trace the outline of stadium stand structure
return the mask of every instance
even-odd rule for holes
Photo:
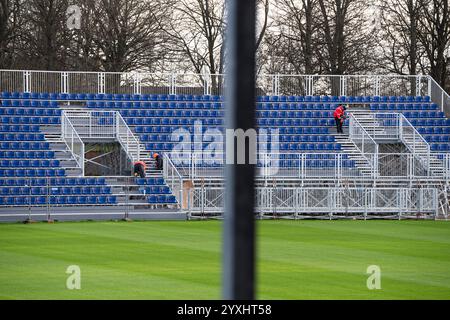
[[[222,81],[203,79],[199,76],[89,73],[22,71],[0,71],[1,106],[0,111],[0,220],[43,219],[69,219],[125,217],[156,218],[219,216],[223,213],[224,175],[224,103]],[[259,81],[257,101],[256,213],[259,217],[318,218],[365,218],[377,217],[398,218],[416,217],[448,218],[448,189],[450,173],[450,122],[445,113],[450,108],[450,98],[429,76],[266,76],[271,81]],[[123,176],[85,177],[85,142],[118,142],[128,157],[130,168],[134,161],[143,160],[148,166],[146,179]],[[348,105],[343,134],[337,134],[332,113],[339,103]],[[164,157],[163,170],[157,170],[151,156],[155,151]],[[167,83],[157,83],[160,78],[170,79]],[[195,87],[195,77],[203,80]]]

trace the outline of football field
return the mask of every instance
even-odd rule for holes
[[[221,299],[221,253],[222,221],[159,221],[135,222],[92,222],[17,224],[0,224],[0,299]],[[304,221],[271,220],[257,222],[257,299],[450,299],[450,222],[440,221]],[[381,288],[369,290],[367,268],[374,265],[379,267]],[[68,278],[77,275],[66,273],[69,266],[79,266],[79,281],[81,288],[69,290],[66,285]]]

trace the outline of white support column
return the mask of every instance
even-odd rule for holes
[[[341,75],[340,78],[340,96],[346,96],[347,94],[347,77],[345,75]]]
[[[174,95],[176,94],[176,74],[173,73],[169,75],[169,94]]]
[[[29,93],[31,92],[31,72],[29,71],[23,71],[23,88],[24,92]]]
[[[314,95],[314,86],[313,88],[314,82],[314,76],[309,76],[308,79],[308,84],[309,82],[308,86],[307,95],[310,96]]]
[[[427,93],[430,98],[431,96],[431,86],[432,82],[431,80],[431,76],[428,75],[427,78],[427,85],[428,85],[427,89]]]
[[[68,72],[62,72],[61,75],[61,93],[69,94],[68,76]]]
[[[100,94],[104,94],[105,92],[105,73],[101,72],[99,73],[98,74],[98,88],[97,93]]]
[[[421,90],[421,77],[423,76],[419,75],[417,76],[416,77],[416,96],[420,96]]]
[[[380,78],[379,76],[375,76],[375,89],[374,96],[380,96]]]
[[[140,95],[141,93],[141,74],[139,73],[134,73],[133,78],[133,90],[134,94],[136,94]]]

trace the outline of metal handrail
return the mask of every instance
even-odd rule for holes
[[[82,172],[82,176],[84,176],[84,153],[85,149],[84,144],[82,140],[78,134],[70,120],[67,116],[65,111],[63,109],[62,114],[61,137],[67,146],[72,155],[80,168]],[[80,150],[79,154],[75,151],[74,144],[76,143],[80,144]],[[70,141],[68,141],[67,128],[71,129],[70,130]]]
[[[116,137],[117,139],[124,149],[132,162],[139,161],[140,159],[140,155],[142,147],[139,140],[130,129],[125,121],[121,115],[120,112],[116,112]],[[123,128],[126,134],[124,137],[122,134],[122,130]],[[137,149],[133,150],[132,146],[135,146]]]
[[[350,113],[349,137],[355,146],[361,153],[361,154],[368,162],[371,166],[375,175],[377,175],[378,170],[378,166],[377,162],[378,158],[378,149],[379,151],[378,145],[352,113]],[[355,126],[363,133],[362,138],[361,145],[362,143],[361,149],[355,141],[354,132]],[[367,152],[364,147],[365,143],[365,139],[369,141],[369,145],[370,144],[374,146],[374,152]]]
[[[166,183],[168,183],[172,191],[175,192],[175,195],[178,199],[178,201],[181,207],[183,204],[183,177],[179,172],[176,167],[173,163],[170,158],[167,154],[163,154],[163,177]],[[178,197],[176,194],[176,181],[178,181]],[[169,169],[170,171],[173,174],[169,174]]]

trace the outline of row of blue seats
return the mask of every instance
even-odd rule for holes
[[[126,123],[130,126],[165,126],[160,129],[152,129],[152,133],[170,133],[180,128],[176,126],[193,126],[198,119],[184,119],[173,118],[169,119],[165,118],[126,118]],[[315,127],[320,126],[335,126],[335,119],[317,119],[319,118],[308,119],[304,118],[300,119],[294,119],[270,118],[268,119],[257,119],[257,123],[259,127],[268,127],[268,129],[275,127],[297,126],[306,127],[311,126]],[[201,119],[203,125],[210,126],[222,126],[224,123],[224,119],[220,118]],[[348,125],[348,120],[346,120],[344,125]]]
[[[0,167],[7,168],[23,168],[34,167],[32,168],[41,167],[45,168],[54,167],[52,168],[61,166],[60,165],[60,161],[58,160],[1,160],[0,163]]]
[[[171,195],[152,195],[147,198],[149,204],[176,204],[177,202],[175,196]]]
[[[26,133],[28,134],[20,133],[0,133],[0,141],[44,141],[45,139],[44,134],[38,133]]]
[[[55,156],[55,152],[53,151],[0,151],[0,158],[5,159],[53,159]]]
[[[272,128],[266,132],[268,135],[277,133],[277,129],[279,134],[329,134],[329,128],[321,126],[322,127],[290,127]],[[137,134],[148,133],[168,134],[180,128],[178,127],[170,127],[148,126],[136,126],[135,131]],[[204,133],[208,130],[213,130],[217,129],[223,132],[223,127],[202,127],[202,133]],[[191,126],[187,126],[182,128],[193,134],[194,128]],[[167,130],[165,129],[162,128],[167,128]]]
[[[0,117],[0,122],[3,124],[39,124],[43,125],[56,124],[60,124],[61,122],[61,117],[29,117],[9,116],[4,116]]]
[[[335,142],[335,137],[332,135],[279,135],[273,136],[275,135],[269,135],[267,141],[276,141],[276,139],[281,142],[328,142],[330,143]],[[143,134],[140,137],[140,141],[145,142],[160,142],[165,143],[176,142],[171,140],[171,135]],[[199,143],[194,141],[194,136],[191,136],[191,142],[186,142],[184,143],[194,144]],[[177,142],[177,146],[181,144],[184,142]],[[210,135],[205,135],[204,138],[209,136]]]
[[[206,110],[189,110],[185,111],[179,110],[136,110],[121,110],[120,113],[125,118],[129,117],[136,118],[151,118],[155,117],[160,118],[183,118],[176,122],[179,123],[184,118],[211,118],[224,117],[224,111]],[[328,118],[333,117],[333,111],[256,111],[256,118]],[[406,117],[417,118],[440,118],[445,116],[445,112],[433,111],[422,111],[418,112],[410,111],[404,111],[403,113]],[[172,119],[160,119],[168,122]],[[191,119],[186,119],[187,123]]]
[[[271,144],[271,148],[277,148],[281,151],[331,151],[340,151],[342,148],[340,144],[336,143],[281,143],[275,144]],[[175,145],[176,144],[170,143],[148,143],[145,145],[147,150],[156,151],[172,151]],[[210,143],[203,143],[202,149],[206,148]]]
[[[5,91],[1,93],[1,99],[33,99],[56,100],[107,100],[130,101],[174,101],[172,100],[181,101],[218,101],[223,100],[223,96],[215,95],[202,95],[180,94],[176,95],[164,94],[103,94],[81,93],[45,93],[9,92]]]
[[[136,180],[136,184],[141,186],[144,185],[164,185],[165,183],[163,178],[137,178]]]
[[[435,126],[450,126],[450,119],[444,119],[446,118],[442,119],[413,119],[409,120],[412,126],[416,127]]]
[[[167,118],[133,118],[127,117],[129,118],[125,118],[126,123],[131,126],[142,126],[140,125],[148,126],[152,125],[153,126],[161,125],[166,126],[180,126],[178,125],[185,126],[191,126],[195,124],[195,121],[203,122],[205,125],[214,126],[219,126],[224,124],[224,118],[213,118],[203,119],[193,118],[189,119],[183,118],[182,119],[174,118],[169,119]]]
[[[77,93],[41,93],[13,92],[3,91],[0,98],[7,99],[39,99],[62,100],[106,100],[161,101],[221,101],[224,97],[220,95],[203,95],[181,94],[109,94]],[[415,102],[430,101],[430,96],[365,96],[361,95],[355,96],[336,96],[330,95],[297,96],[291,95],[271,96],[265,95],[263,96],[257,96],[257,101],[324,101],[347,102],[397,102]]]
[[[0,125],[0,132],[40,132],[40,129],[38,125],[10,125],[6,124],[8,125]]]
[[[54,187],[49,188],[45,187],[0,187],[0,195],[45,195],[49,194],[54,195],[86,195],[107,194],[111,194],[111,187],[107,186],[107,187]]]
[[[410,118],[443,118],[445,117],[445,113],[443,112],[427,111],[429,112],[411,112],[405,111],[407,112],[402,112],[405,117],[409,119]]]
[[[424,135],[424,139],[425,138],[427,142],[436,143],[446,143],[450,142],[450,136],[448,135]]]
[[[305,165],[306,167],[315,168],[335,168],[337,167],[339,162],[336,160],[307,160],[305,161]],[[282,168],[298,167],[303,163],[299,160],[281,160],[278,165]],[[341,166],[347,168],[352,168],[356,167],[356,161],[354,160],[342,160],[340,163]]]
[[[439,108],[437,104],[433,103],[423,103],[411,104],[407,103],[409,104],[371,104],[370,106],[370,110],[373,111],[400,111],[419,110],[424,111],[428,110],[431,111],[436,110]]]
[[[278,158],[280,160],[300,160],[299,158],[301,157],[307,160],[337,160],[339,159],[344,160],[349,159],[349,154],[343,153],[305,153],[307,154],[303,153],[301,155],[293,153],[283,153],[285,154],[280,154],[275,157],[274,158],[274,159]]]
[[[47,142],[0,142],[0,150],[49,150],[50,144]]]
[[[22,108],[0,108],[0,115],[15,116],[13,115],[20,116],[45,116],[49,117],[56,116],[61,116],[63,110],[59,109],[42,109],[30,108],[26,109]]]
[[[39,100],[2,100],[1,104],[0,105],[3,107],[17,107],[15,108],[24,107],[30,107],[37,108],[41,107],[46,108],[50,108],[54,109],[59,108],[59,105],[57,101]]]
[[[65,174],[65,169],[0,169],[0,177],[45,177],[64,176]]]
[[[151,118],[155,117],[172,118],[189,118],[194,117],[199,118],[224,117],[224,111],[206,110],[189,110],[185,111],[179,110],[136,110],[121,110],[120,113],[124,118],[131,117],[144,117]],[[333,116],[333,111],[256,111],[256,118],[329,118]],[[435,117],[444,113],[430,112],[421,112],[421,114],[426,114],[425,117]]]
[[[181,118],[198,117],[224,117],[224,111],[208,110],[188,110],[184,111],[180,110],[137,110],[134,109],[130,110],[121,110],[120,112],[123,117],[177,117]]]
[[[140,187],[139,190],[141,193],[148,194],[170,194],[170,188],[167,186],[149,186],[145,187]]]
[[[0,179],[0,186],[25,186],[29,185],[34,186],[48,186],[46,185],[55,186],[102,186],[106,185],[106,181],[104,177],[92,178],[83,177],[77,178],[72,178],[66,177],[64,178],[47,178],[49,179],[42,178],[20,179]]]
[[[416,129],[419,129],[419,127],[440,126],[449,126],[449,123],[450,119],[443,118],[441,119],[409,119],[409,123],[410,122],[412,126],[416,127]],[[390,119],[382,120],[382,119],[379,121],[382,125],[387,126],[396,126],[398,125],[398,121],[394,119]]]
[[[32,197],[34,196],[28,197],[22,196],[24,197],[0,197],[0,205],[13,206],[36,205],[46,205],[48,198],[48,203],[52,205],[94,205],[117,204],[117,196],[52,196],[46,197],[42,196]]]
[[[309,159],[304,162],[305,167],[312,168],[324,168],[337,167],[339,163],[341,167],[350,168],[356,167],[356,162],[353,160],[343,159],[340,163],[335,159],[309,160]],[[278,167],[279,169],[297,167],[303,165],[301,160],[284,160],[274,161],[274,160],[269,163],[273,167]],[[223,162],[217,161],[203,161],[196,164],[197,167],[208,168],[223,168]],[[257,162],[257,167],[260,168],[264,167],[263,160]],[[190,165],[186,163],[183,163],[178,166],[181,167],[185,167]]]
[[[209,102],[187,102],[136,102],[88,101],[86,104],[88,108],[97,109],[108,109],[145,110],[203,110],[219,110],[224,109],[224,104],[216,102],[215,103]],[[334,103],[306,103],[293,102],[289,103],[256,103],[256,110],[290,110],[294,111],[301,110],[333,110],[340,104]],[[389,104],[385,103],[379,104],[371,104],[370,106],[371,110],[435,110],[439,107],[437,104],[429,102],[421,103],[393,103]],[[351,103],[349,107],[351,108]]]
[[[438,134],[436,135],[445,134],[450,134],[450,127],[445,127],[439,126],[437,127],[420,127],[416,128],[419,133],[422,134]]]
[[[330,126],[335,126],[335,119],[276,119],[270,118],[268,119],[257,119],[257,123],[259,128],[264,128],[268,129],[276,127],[286,127],[290,126],[299,127],[297,126],[303,127],[307,127]],[[344,121],[344,126],[348,126],[348,119]]]
[[[168,109],[209,109],[216,109],[216,110],[224,108],[223,104],[218,102],[196,102],[198,103],[190,102],[186,103],[166,102],[129,102],[97,101],[89,101],[85,104],[88,108],[99,109],[147,109],[151,110]]]
[[[309,110],[314,110],[318,111],[327,110],[335,110],[339,104],[331,103],[279,103],[258,103],[255,110],[265,110],[269,111],[288,110],[294,111]],[[410,103],[406,104],[383,104],[382,110],[390,110],[394,111],[399,110],[435,110],[438,108],[437,104],[431,103],[415,103],[413,104]],[[350,110],[354,107],[350,103],[349,110]]]
[[[446,143],[431,143],[430,146],[430,150],[434,152],[449,152],[450,150],[450,144]]]
[[[326,95],[302,96],[288,96],[284,95],[282,96],[258,96],[256,101],[263,102],[329,102],[345,102],[354,103],[387,102],[428,102],[431,100],[429,96],[330,96]]]

